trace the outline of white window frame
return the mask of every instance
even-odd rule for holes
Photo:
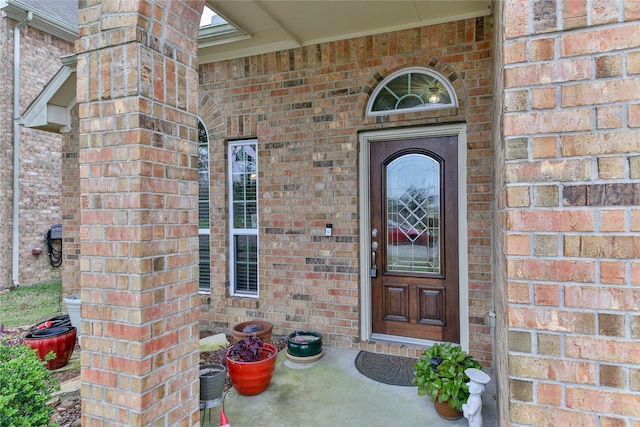
[[[418,111],[433,110],[455,107],[458,107],[458,100],[454,89],[449,80],[434,70],[422,67],[411,67],[397,71],[386,78],[378,85],[369,98],[366,112],[367,116],[379,116],[409,113]],[[372,109],[381,91],[385,89],[389,83],[399,77],[413,73],[418,74],[425,74],[435,79],[443,85],[447,92],[451,102],[446,104],[438,103],[424,105],[416,107],[384,110],[380,111],[373,111]]]
[[[208,211],[209,215],[209,228],[199,228],[199,234],[198,238],[200,241],[200,236],[206,235],[210,247],[211,219],[210,215],[211,203],[211,194],[209,189]],[[210,179],[210,163],[210,140],[207,127],[202,120],[198,117],[198,122],[202,125],[205,131],[207,138],[207,168],[209,171],[209,181]],[[200,284],[200,278],[198,281],[200,294],[211,294],[211,282],[209,279],[209,284],[208,289],[203,288]],[[198,157],[200,153],[200,142],[198,139]],[[198,199],[198,213],[200,210],[200,196]],[[209,257],[209,267],[211,272],[211,257]],[[198,181],[200,178],[200,166],[198,169]],[[199,214],[198,216],[198,223],[199,221]],[[200,264],[200,259],[198,261]]]
[[[256,236],[256,259],[259,260],[259,218],[258,214],[259,210],[257,195],[259,191],[259,183],[258,178],[259,174],[258,153],[258,143],[257,139],[247,139],[243,140],[230,141],[228,145],[227,155],[228,163],[227,176],[228,180],[229,238],[229,270],[230,295],[235,296],[251,298],[258,298],[260,289],[259,274],[259,261],[257,261],[256,282],[256,294],[236,291],[236,252],[235,237],[241,235]],[[252,145],[255,147],[256,157],[256,218],[257,227],[253,228],[235,228],[234,224],[233,199],[233,182],[232,178],[233,168],[233,162],[232,149],[241,145]]]

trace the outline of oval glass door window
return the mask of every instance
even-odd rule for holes
[[[423,154],[405,154],[390,162],[386,169],[386,220],[387,226],[386,269],[388,271],[441,274],[440,239],[440,195],[441,191],[440,176],[440,163],[435,159]]]

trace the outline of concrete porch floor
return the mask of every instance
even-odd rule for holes
[[[360,374],[355,367],[355,359],[359,351],[324,347],[324,356],[317,361],[307,364],[294,363],[288,360],[284,351],[280,352],[275,372],[267,390],[256,396],[244,396],[234,392],[225,397],[224,410],[231,427],[251,427],[255,426],[272,427],[336,427],[341,426],[356,427],[360,426],[375,427],[456,427],[469,426],[465,418],[455,421],[442,420],[436,413],[431,402],[425,397],[418,396],[416,387],[393,386],[376,382]],[[495,382],[492,378],[483,396],[483,427],[497,426],[496,413]],[[210,409],[210,423],[208,409],[202,412],[205,426],[219,427],[222,404]]]
[[[417,387],[393,386],[377,382],[360,374],[354,365],[358,350],[323,347],[323,358],[315,362],[304,364],[290,362],[283,350],[279,354],[275,372],[267,390],[256,396],[243,396],[231,389],[224,401],[224,410],[231,427],[375,427],[468,427],[468,421],[464,418],[454,421],[442,420],[436,413],[431,402],[425,397],[417,396]],[[492,379],[483,395],[483,427],[497,427],[497,409],[495,387],[495,379],[492,372],[488,372]],[[200,413],[205,426],[219,427],[221,404]],[[80,381],[79,377],[62,384],[61,395],[79,395]],[[79,350],[73,356],[67,369],[78,367],[80,355]]]

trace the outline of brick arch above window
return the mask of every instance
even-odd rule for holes
[[[198,114],[200,120],[206,128],[209,136],[210,143],[217,140],[223,140],[226,136],[226,129],[225,122],[222,115],[221,110],[213,98],[204,91],[199,89],[199,97]]]

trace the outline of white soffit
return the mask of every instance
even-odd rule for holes
[[[71,118],[70,110],[76,105],[76,59],[75,55],[70,55],[63,58],[63,65],[53,78],[49,82],[23,114],[22,123],[25,127],[33,128],[57,133],[62,132],[67,132],[70,130]]]
[[[314,44],[431,25],[488,15],[492,13],[490,0],[303,0],[207,0],[207,5],[224,19],[246,34],[245,38],[231,42],[207,47],[201,46],[199,53],[200,62],[205,63]]]

